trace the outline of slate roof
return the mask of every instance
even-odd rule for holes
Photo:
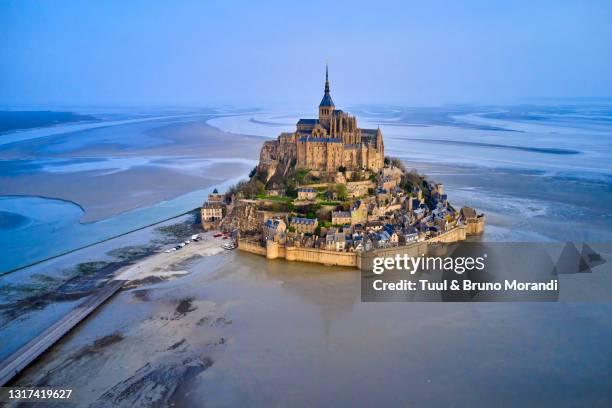
[[[319,120],[317,119],[301,119],[296,123],[299,125],[315,125],[319,123]]]
[[[291,219],[291,223],[294,224],[314,225],[317,220],[316,219],[312,219],[300,217],[295,217]]]
[[[269,228],[276,229],[280,224],[280,220],[276,219],[269,219],[265,221],[265,226]]]
[[[322,107],[333,107],[335,106],[331,97],[329,93],[325,93],[323,97],[319,106]]]

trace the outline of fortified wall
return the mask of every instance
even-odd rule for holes
[[[417,242],[407,245],[376,249],[362,252],[338,252],[312,248],[286,247],[272,240],[267,241],[265,247],[257,240],[251,240],[247,238],[239,238],[238,243],[238,248],[243,251],[264,256],[268,259],[285,259],[289,261],[296,261],[321,264],[326,265],[355,267],[361,270],[371,270],[373,266],[373,259],[379,257],[393,257],[397,254],[417,257],[428,253],[429,245],[435,243],[452,243],[465,240],[467,236],[481,234],[484,229],[484,216],[473,220],[466,225],[459,226],[426,241]]]
[[[466,229],[466,235],[481,235],[484,231],[485,223],[486,219],[484,213],[476,218],[467,220]]]
[[[260,255],[266,256],[266,248],[260,245],[259,241],[252,241],[248,239],[244,238],[240,238],[238,241],[238,249],[247,252],[255,254]]]
[[[265,256],[269,259],[285,259],[288,261],[296,261],[314,263],[337,266],[358,267],[358,254],[353,252],[337,252],[311,248],[285,247],[271,240],[267,241],[265,248],[258,242],[242,238],[238,240],[238,248],[243,251]]]

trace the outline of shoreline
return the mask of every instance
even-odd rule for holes
[[[156,279],[165,280],[184,275],[190,273],[183,268],[183,264],[198,258],[211,256],[219,254],[225,251],[221,244],[225,241],[219,237],[215,238],[212,232],[201,232],[199,235],[201,239],[196,242],[191,242],[179,250],[174,251],[167,253],[162,251],[142,259],[133,264],[124,267],[116,271],[112,280],[120,280],[127,281],[126,288],[137,286],[142,282],[147,282],[148,279]]]
[[[99,241],[78,247],[53,256],[33,262],[29,264],[25,265],[6,271],[0,273],[0,277],[8,275],[48,261],[59,258],[64,256],[102,243],[107,242],[120,237],[125,236],[138,231],[146,229],[183,216],[192,213],[199,211],[199,207],[185,212],[162,220],[119,234],[103,239]]]

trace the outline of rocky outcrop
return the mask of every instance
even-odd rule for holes
[[[290,169],[294,167],[297,160],[296,141],[296,136],[292,133],[283,133],[275,140],[265,142],[260,152],[260,161],[258,167],[258,173],[266,175],[266,183],[273,178],[277,180],[276,184],[282,184],[282,180],[286,177]]]
[[[279,144],[277,140],[264,142],[260,152],[260,157],[258,167],[258,172],[262,174],[267,174],[266,181],[275,173],[278,165],[278,146]]]
[[[220,226],[223,231],[230,231],[237,230],[241,232],[258,231],[261,229],[262,222],[257,207],[253,202],[245,201],[238,201],[231,209],[227,216],[222,221]]]

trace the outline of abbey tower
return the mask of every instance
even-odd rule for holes
[[[275,170],[279,161],[286,163],[293,162],[297,168],[306,168],[312,170],[326,172],[337,172],[340,167],[352,170],[368,170],[376,172],[384,166],[384,147],[382,133],[380,129],[363,129],[358,127],[356,118],[336,108],[331,96],[328,70],[326,66],[324,94],[319,106],[319,119],[300,119],[297,123],[295,133],[282,133],[276,141],[265,142],[262,148],[260,162],[269,170]]]

